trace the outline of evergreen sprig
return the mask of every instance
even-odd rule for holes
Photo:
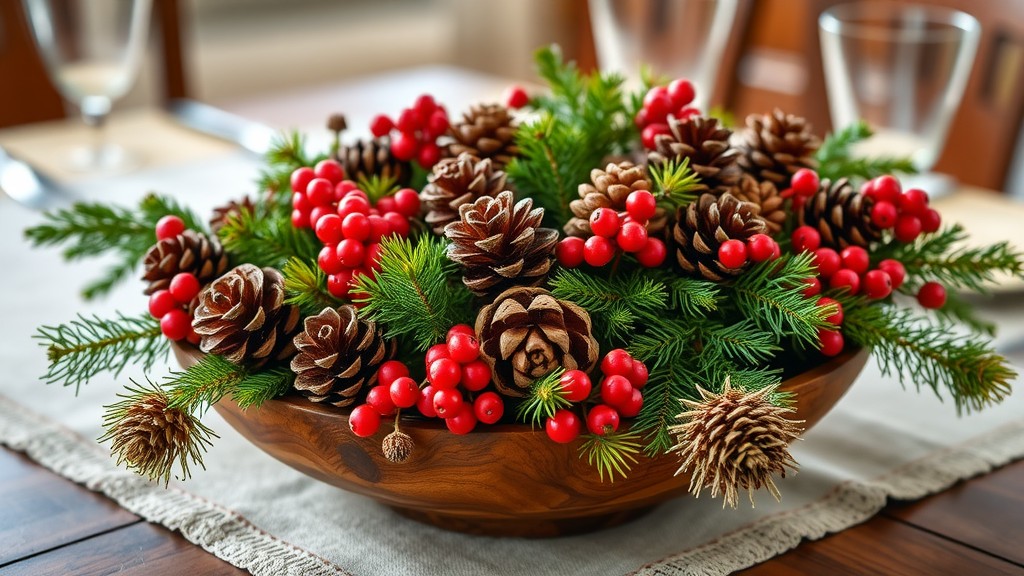
[[[598,470],[600,479],[604,482],[606,475],[610,482],[614,482],[616,475],[626,477],[632,465],[637,462],[636,457],[640,450],[639,435],[628,431],[603,435],[589,434],[584,435],[584,441],[579,450],[580,457],[585,458],[587,462]]]
[[[447,258],[445,241],[432,237],[422,237],[416,245],[406,239],[389,238],[382,241],[379,261],[380,268],[375,277],[360,274],[353,292],[356,301],[367,304],[361,313],[386,326],[386,338],[410,337],[421,352],[444,340],[448,329],[455,324],[468,322],[473,315],[470,305],[472,295],[458,279],[455,264]]]
[[[377,174],[373,174],[368,178],[364,175],[360,175],[357,183],[360,189],[366,193],[371,203],[375,204],[378,200],[399,190],[396,177],[392,176],[385,177]]]
[[[299,131],[281,132],[276,136],[265,156],[266,165],[261,172],[258,184],[261,190],[265,190],[276,196],[290,196],[291,192],[290,179],[292,172],[299,167],[314,165],[314,159],[309,157],[306,151],[306,145],[305,136]]]
[[[844,310],[845,315],[843,327],[844,334],[855,344],[871,347],[884,375],[895,373],[903,384],[912,383],[916,390],[928,385],[941,399],[945,393],[952,397],[958,413],[981,409],[999,402],[1011,393],[1011,382],[1017,375],[1004,358],[993,351],[988,342],[977,336],[959,334],[954,327],[944,323],[933,323],[914,315],[911,310],[888,305],[851,306]]]
[[[318,314],[326,308],[335,308],[345,303],[332,295],[326,288],[326,275],[314,261],[307,261],[294,257],[289,259],[283,268],[282,273],[284,277],[285,303],[297,305],[304,316],[310,316]]]
[[[674,359],[687,356],[694,351],[697,340],[697,330],[695,324],[684,320],[666,316],[651,318],[645,330],[635,335],[628,346],[628,350],[633,357],[646,363],[651,369],[655,369]]]
[[[768,362],[782,349],[778,344],[777,336],[760,328],[753,320],[746,318],[732,324],[724,324],[720,322],[711,321],[701,324],[699,330],[703,346],[703,353],[723,357],[752,366],[762,365]]]
[[[635,322],[650,315],[658,315],[666,307],[667,295],[664,285],[638,272],[609,279],[600,278],[578,269],[566,269],[562,268],[550,281],[551,291],[557,298],[573,302],[588,310],[596,333],[607,341],[622,343],[627,341],[635,334]]]
[[[55,326],[41,326],[35,336],[46,349],[49,365],[44,380],[49,384],[60,382],[65,386],[75,385],[76,391],[82,384],[86,384],[96,375],[103,372],[111,372],[116,376],[129,364],[141,364],[145,370],[151,369],[154,364],[165,359],[168,351],[168,340],[162,336],[159,321],[146,314],[130,317],[119,313],[114,319],[103,319],[96,316],[88,317],[81,315],[67,323]]]
[[[815,155],[819,165],[818,173],[821,178],[837,179],[844,177],[855,177],[869,179],[886,174],[900,173],[915,174],[917,170],[909,157],[898,157],[882,156],[871,158],[856,158],[852,156],[852,146],[872,136],[873,132],[865,121],[859,121],[827,137]]]
[[[718,310],[718,300],[720,296],[720,289],[718,284],[713,282],[668,274],[663,274],[661,278],[668,290],[669,298],[672,309],[690,317],[704,317],[710,312]]]
[[[554,416],[557,410],[571,407],[571,403],[566,397],[566,393],[561,384],[560,379],[565,372],[565,368],[557,368],[555,371],[535,381],[530,387],[528,395],[519,405],[516,410],[516,418],[523,423],[528,423],[535,428],[543,425],[546,419]]]
[[[295,228],[287,214],[271,211],[258,207],[255,212],[241,211],[228,217],[218,234],[224,248],[231,254],[233,261],[250,263],[261,267],[266,266],[282,269],[290,259],[295,258],[305,261],[315,260],[321,248],[311,230]]]
[[[644,389],[644,403],[631,430],[639,434],[643,434],[645,443],[644,452],[652,457],[669,451],[675,443],[668,431],[669,427],[676,424],[676,417],[681,411],[681,398],[696,399],[696,388],[697,378],[690,367],[693,363],[690,358],[677,357],[661,364],[650,373],[648,382]]]
[[[168,407],[181,409],[191,413],[202,413],[224,398],[229,396],[243,409],[260,406],[266,401],[282,395],[289,390],[295,376],[288,367],[276,367],[254,371],[250,371],[215,354],[207,354],[196,364],[181,372],[173,372],[162,384],[169,397]]]
[[[681,162],[671,159],[659,165],[654,165],[649,168],[656,190],[654,191],[659,203],[665,208],[672,212],[693,202],[697,197],[696,191],[700,186],[699,176],[689,167],[689,158],[685,157]]]

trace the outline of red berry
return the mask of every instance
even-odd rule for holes
[[[937,282],[930,281],[923,284],[920,288],[917,294],[918,303],[925,308],[934,309],[942,308],[946,301],[946,291],[943,285]]]
[[[369,215],[371,208],[369,201],[365,198],[356,194],[347,194],[338,205],[337,214],[344,218],[351,214],[356,213],[364,215]]]
[[[907,243],[913,242],[920,234],[923,228],[921,220],[915,216],[905,214],[898,217],[894,230],[894,235],[896,239],[902,242]]]
[[[655,216],[657,209],[657,201],[654,195],[650,192],[646,190],[637,190],[630,193],[626,201],[626,210],[630,217],[639,222],[646,222]]]
[[[339,201],[350,195],[362,196],[365,200],[369,198],[364,191],[360,190],[355,182],[351,180],[343,180],[335,185],[334,193],[336,201]]]
[[[698,108],[691,106],[686,106],[679,109],[675,114],[676,118],[679,120],[686,120],[692,117],[700,115],[700,111]]]
[[[396,378],[387,386],[392,403],[399,408],[409,408],[415,405],[420,395],[420,389],[415,381],[407,376],[401,376]]]
[[[459,364],[454,360],[450,358],[440,358],[430,363],[427,373],[427,379],[429,383],[439,390],[444,390],[453,389],[458,386],[462,376]]]
[[[619,231],[621,226],[621,221],[619,215],[613,210],[609,208],[598,208],[592,212],[589,220],[592,230],[595,235],[609,238],[615,237]]]
[[[813,195],[818,192],[820,185],[820,180],[818,175],[814,170],[803,168],[794,173],[791,180],[791,187],[796,195],[804,197],[808,197]]]
[[[868,252],[863,248],[859,246],[849,246],[840,252],[842,267],[852,270],[859,275],[866,273],[870,265]]]
[[[811,277],[805,281],[805,288],[801,291],[804,296],[808,298],[820,294],[822,287],[821,281],[816,277]]]
[[[931,208],[927,208],[920,217],[923,232],[928,233],[936,232],[941,226],[941,216],[937,210]]]
[[[389,134],[394,127],[393,121],[386,115],[381,114],[376,116],[371,120],[370,129],[374,137],[379,138]]]
[[[417,142],[415,136],[402,132],[398,132],[391,137],[390,148],[392,155],[399,160],[406,161],[411,161],[416,155],[419,147]]]
[[[330,206],[316,206],[309,212],[308,221],[308,227],[315,229],[316,225],[323,216],[335,214]]]
[[[664,121],[669,113],[675,108],[665,86],[654,86],[646,94],[643,100],[643,105],[648,117],[653,121],[658,122]]]
[[[637,222],[629,221],[622,225],[616,237],[616,242],[623,251],[629,253],[635,253],[647,246],[648,234],[645,226]]]
[[[199,345],[201,341],[201,337],[192,329],[187,337],[186,335],[186,341],[195,346]]]
[[[575,268],[583,264],[584,258],[584,249],[585,243],[583,239],[578,237],[566,237],[556,245],[556,257],[560,265],[567,268]]]
[[[649,120],[645,109],[641,108],[634,117],[634,123],[637,128],[642,129],[649,124]]]
[[[920,217],[928,208],[929,198],[926,192],[920,189],[913,188],[904,192],[899,197],[897,204],[901,213],[905,213]]]
[[[830,248],[819,248],[814,251],[814,263],[820,276],[824,278],[829,278],[838,271],[841,265],[840,255]]]
[[[427,122],[426,130],[428,135],[431,139],[435,139],[447,132],[449,127],[449,122],[447,114],[443,110],[439,109],[432,114],[430,116]]]
[[[293,171],[290,177],[290,184],[293,192],[302,193],[306,192],[309,182],[316,176],[312,168],[308,167],[300,167]]]
[[[893,289],[891,277],[884,271],[879,269],[875,269],[866,273],[863,278],[864,293],[870,298],[875,299],[881,299],[890,295]]]
[[[875,200],[889,202],[895,205],[898,204],[902,191],[900,183],[894,176],[888,175],[884,175],[874,179],[872,182],[871,193]]]
[[[871,219],[873,224],[880,229],[887,229],[891,228],[896,224],[898,216],[897,209],[891,202],[880,201],[875,203],[871,210]]]
[[[400,114],[396,122],[396,126],[401,134],[415,136],[415,132],[424,126],[427,116],[423,114],[420,110],[413,108],[406,108]]]
[[[649,373],[647,366],[643,362],[633,359],[632,370],[630,374],[625,376],[636,389],[641,389],[648,383]]]
[[[348,268],[354,268],[362,264],[365,256],[365,245],[359,241],[350,239],[343,239],[337,246],[337,256],[342,265]]]
[[[451,327],[448,331],[446,335],[446,342],[450,341],[454,334],[466,334],[472,336],[476,336],[475,330],[470,326],[466,324],[458,324]]]
[[[424,116],[428,116],[436,110],[437,105],[433,97],[429,94],[420,94],[415,101],[413,107],[417,111],[421,112]]]
[[[425,358],[425,366],[428,367],[436,360],[444,358],[450,358],[449,350],[446,343],[440,343],[430,347],[426,353]]]
[[[329,293],[337,298],[347,298],[352,288],[353,274],[351,269],[344,269],[334,274],[329,274],[327,280],[327,286]]]
[[[634,417],[638,415],[643,405],[643,396],[641,390],[634,388],[632,395],[629,401],[620,406],[619,409],[620,416],[625,417]]]
[[[184,221],[179,217],[174,215],[165,215],[158,220],[155,227],[155,232],[157,240],[163,240],[176,237],[183,232],[186,228]]]
[[[512,85],[506,89],[504,101],[505,101],[507,107],[513,109],[518,109],[527,105],[529,101],[529,97],[524,89],[520,86],[516,85]]]
[[[457,414],[445,419],[446,425],[450,432],[459,435],[469,434],[475,427],[477,423],[477,418],[475,414],[473,405],[464,401]]]
[[[819,339],[819,350],[823,355],[831,357],[835,356],[842,352],[844,345],[844,339],[840,331],[835,330],[819,329],[818,335]]]
[[[176,341],[183,339],[191,333],[191,317],[183,310],[175,308],[164,314],[160,319],[160,328],[164,336],[171,340]]]
[[[617,375],[613,375],[605,378],[601,385],[601,397],[603,402],[613,406],[621,406],[630,400],[632,394],[633,386],[625,376]]]
[[[408,236],[411,230],[411,229],[408,219],[403,215],[396,212],[390,212],[383,215],[384,220],[388,223],[392,233],[404,238]]]
[[[688,105],[695,99],[695,90],[693,84],[687,79],[680,78],[672,81],[668,86],[667,91],[673,105],[678,108]]]
[[[417,161],[420,166],[426,170],[430,170],[434,165],[438,163],[441,157],[441,151],[438,145],[433,142],[428,142],[419,149],[416,155]]]
[[[410,373],[408,367],[403,363],[397,360],[390,360],[385,362],[378,368],[377,377],[379,384],[387,386],[391,384],[397,379],[403,377],[408,377]]]
[[[461,364],[465,364],[474,361],[479,357],[480,345],[475,335],[459,334],[455,334],[453,337],[448,339],[447,343],[451,359]]]
[[[336,245],[343,239],[342,220],[337,214],[326,214],[319,218],[314,228],[316,235],[321,242],[328,245]]]
[[[180,303],[174,298],[168,290],[158,290],[150,295],[148,302],[148,310],[153,318],[159,319],[172,310],[179,307]]]
[[[334,184],[330,181],[324,178],[313,178],[307,186],[305,193],[308,200],[313,206],[326,206],[331,204],[334,199]]]
[[[841,268],[830,277],[829,284],[830,288],[835,289],[846,289],[850,295],[855,295],[859,292],[860,286],[860,277],[855,271],[845,268]]]
[[[600,363],[600,370],[606,376],[616,375],[627,376],[632,373],[633,365],[633,359],[625,349],[613,349],[607,353]]]
[[[742,241],[735,239],[725,240],[719,247],[718,252],[718,258],[722,265],[728,268],[734,269],[742,267],[747,261],[747,247]]]
[[[589,431],[594,434],[599,436],[603,436],[617,431],[620,423],[620,415],[615,409],[608,405],[600,404],[593,407],[589,412],[587,416],[587,426]],[[630,396],[633,394],[631,390]]]
[[[381,423],[381,415],[371,406],[367,404],[363,404],[354,408],[349,417],[349,422],[350,428],[355,435],[361,437],[368,437],[373,435],[379,430]]]
[[[615,247],[609,239],[601,236],[593,236],[586,240],[584,247],[584,259],[587,264],[596,267],[600,267],[609,263],[615,255]]]
[[[295,192],[292,196],[292,208],[309,213],[314,207],[309,201],[304,192]]]
[[[391,397],[390,388],[382,385],[376,385],[371,388],[368,393],[366,399],[367,404],[371,406],[382,416],[390,416],[395,414],[396,406]]]
[[[491,372],[490,368],[485,361],[478,359],[462,365],[461,368],[461,383],[462,387],[471,392],[479,391],[487,387],[491,380]]]
[[[547,419],[545,427],[547,435],[552,441],[563,444],[571,442],[579,436],[581,427],[579,419],[574,412],[565,409],[561,409],[556,411],[554,415]]]
[[[341,234],[344,238],[362,242],[369,238],[371,230],[371,226],[368,216],[357,212],[348,214],[342,221],[339,216],[340,226],[340,230]]]
[[[370,242],[379,242],[383,238],[390,235],[392,232],[391,224],[381,216],[377,215],[369,215],[368,218],[370,223],[371,231],[368,240]]]
[[[566,399],[571,402],[581,402],[587,398],[590,394],[592,389],[592,384],[588,375],[584,372],[577,369],[564,372],[560,379],[560,386]]]
[[[654,268],[659,266],[664,262],[667,255],[667,250],[663,241],[657,238],[648,237],[646,244],[642,249],[634,254],[638,262],[643,266],[649,268]]]
[[[499,421],[503,415],[504,411],[504,403],[500,396],[494,392],[485,392],[477,397],[473,404],[473,412],[478,421],[488,424],[493,424]]]
[[[201,288],[201,286],[195,275],[191,273],[182,272],[175,275],[171,280],[168,290],[172,297],[180,304],[188,304],[197,296]]]
[[[747,240],[747,251],[750,258],[753,262],[761,262],[771,259],[775,251],[775,241],[768,235],[759,233],[752,236]]]
[[[799,227],[794,230],[791,236],[791,240],[794,251],[798,253],[805,251],[813,252],[819,248],[821,239],[818,231],[813,227],[804,225]]]
[[[317,163],[314,169],[315,176],[319,178],[325,178],[333,184],[338,184],[345,178],[344,170],[339,162],[332,159],[326,159]]]
[[[318,265],[323,272],[327,274],[336,274],[345,268],[338,259],[335,246],[323,246],[318,255]]]
[[[394,197],[395,207],[400,214],[408,218],[413,218],[419,215],[420,209],[420,199],[418,193],[414,190],[410,188],[404,188],[395,193]]]
[[[649,150],[654,150],[656,146],[656,138],[660,135],[666,135],[671,133],[668,125],[662,122],[654,122],[647,125],[641,130],[641,140],[644,147]]]
[[[835,312],[826,317],[826,321],[836,326],[842,325],[844,318],[843,308],[841,303],[829,297],[820,297],[816,303],[818,307],[834,306]]]
[[[453,388],[448,389],[440,389],[435,392],[433,398],[433,407],[438,417],[445,418],[450,418],[458,415],[462,408],[464,401],[461,392]]]
[[[417,408],[420,412],[420,413],[429,418],[434,418],[438,416],[433,405],[433,399],[436,392],[433,386],[428,385],[422,389],[416,403]]]
[[[887,259],[881,261],[878,265],[878,269],[882,270],[888,274],[891,280],[893,290],[897,289],[904,283],[906,276],[906,270],[902,263],[896,260],[891,259]]]

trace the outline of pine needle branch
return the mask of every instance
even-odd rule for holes
[[[746,318],[733,324],[726,325],[719,322],[710,321],[700,326],[700,332],[706,354],[719,355],[745,364],[754,366],[767,363],[782,349],[777,342],[776,336],[759,328],[752,319]]]
[[[637,463],[636,456],[640,450],[639,435],[632,432],[619,432],[602,435],[588,434],[584,436],[584,442],[579,449],[580,459],[585,458],[588,463],[598,470],[601,481],[605,481],[606,475],[610,482],[614,483],[616,475],[626,478],[633,464]]]
[[[182,372],[173,372],[163,385],[168,391],[168,407],[181,409],[191,413],[202,413],[224,397],[235,392],[246,375],[245,371],[241,366],[234,364],[215,354],[207,354],[199,362]]]
[[[364,175],[360,175],[357,183],[360,189],[366,193],[371,203],[376,204],[377,201],[386,196],[398,191],[397,177],[391,176],[385,177],[375,174],[368,178]]]
[[[651,321],[642,333],[636,334],[627,348],[633,357],[646,363],[653,370],[674,359],[687,356],[694,351],[697,344],[697,331],[695,326],[679,319],[664,317],[655,318],[647,317]]]
[[[278,367],[254,373],[249,373],[239,382],[232,393],[232,398],[243,410],[253,407],[259,407],[265,402],[285,394],[291,389],[296,375],[287,367]]]
[[[696,399],[696,375],[686,366],[687,360],[676,358],[651,371],[648,382],[644,390],[644,402],[640,412],[631,429],[634,433],[643,434],[645,443],[644,452],[651,457],[668,452],[676,442],[668,432],[670,426],[676,423],[676,417],[680,412],[681,398]]]
[[[666,306],[667,296],[664,285],[638,272],[615,278],[607,279],[592,275],[579,269],[560,269],[550,283],[552,292],[557,298],[572,301],[586,309],[591,317],[595,332],[607,341],[627,342],[634,333],[634,324],[637,319],[662,312]]]
[[[695,192],[700,186],[700,177],[689,168],[689,158],[684,158],[681,163],[671,159],[659,165],[653,165],[649,167],[650,173],[656,188],[654,192],[659,203],[668,210],[672,212],[693,202],[697,196]]]
[[[660,272],[657,276],[665,285],[668,290],[670,307],[686,316],[703,318],[710,312],[718,311],[718,303],[721,293],[719,284],[709,281],[683,277],[670,273]]]
[[[60,382],[65,386],[75,385],[76,395],[79,387],[101,372],[110,372],[117,376],[128,364],[140,364],[147,370],[167,356],[168,342],[161,333],[159,322],[147,314],[131,317],[119,313],[115,319],[102,319],[96,316],[88,317],[80,315],[76,319],[61,325],[40,327],[34,337],[40,340],[41,345],[46,347],[49,367],[43,378],[49,384]]]
[[[516,416],[519,421],[530,424],[534,428],[542,426],[546,419],[554,416],[557,410],[571,407],[571,403],[567,398],[560,381],[561,376],[565,372],[564,368],[559,368],[551,373],[537,380],[531,385],[528,396],[519,405],[516,410]]]
[[[334,296],[326,289],[326,275],[315,262],[306,261],[293,257],[283,266],[282,273],[284,277],[285,303],[297,305],[304,316],[316,315],[326,308],[335,308],[345,303]]]
[[[819,165],[818,172],[821,178],[837,179],[844,177],[857,177],[869,179],[886,174],[900,173],[914,174],[918,171],[909,157],[894,157],[884,156],[872,158],[855,158],[852,154],[852,146],[874,135],[867,122],[861,121],[828,136],[816,154]]]
[[[306,261],[315,260],[321,248],[311,230],[295,228],[287,215],[258,209],[254,212],[242,211],[229,217],[218,233],[223,246],[232,256],[235,261],[250,263],[261,267],[266,266],[281,270],[290,259],[295,258]]]
[[[260,189],[268,191],[275,197],[290,196],[291,192],[290,181],[291,173],[296,169],[303,166],[312,166],[315,160],[306,154],[306,144],[305,137],[299,130],[279,133],[272,142],[270,148],[265,155],[266,167],[262,170],[259,181]]]

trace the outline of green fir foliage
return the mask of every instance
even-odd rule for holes
[[[589,434],[583,435],[584,441],[579,450],[580,457],[585,458],[589,465],[597,469],[602,482],[607,478],[609,482],[614,482],[617,475],[625,478],[633,465],[637,462],[636,457],[640,450],[639,435],[632,432],[618,432],[604,435]]]
[[[270,211],[263,207],[258,207],[254,212],[242,211],[229,217],[219,231],[218,235],[225,250],[231,254],[233,262],[246,262],[262,267],[283,268],[290,259],[295,258],[305,261],[315,261],[322,246],[318,242],[311,230],[297,228],[291,223],[290,216],[282,211]]]
[[[278,367],[252,372],[215,354],[207,354],[197,363],[184,371],[172,373],[162,385],[167,391],[169,408],[179,408],[188,412],[201,414],[225,397],[230,396],[241,408],[258,407],[265,401],[279,396],[290,390],[295,375],[286,367]]]
[[[683,158],[682,162],[671,159],[659,165],[650,166],[650,174],[656,189],[655,194],[659,204],[667,210],[672,212],[693,202],[697,197],[696,191],[700,185],[700,178],[689,168],[689,158]]]
[[[543,426],[546,419],[554,416],[557,410],[570,408],[572,404],[566,397],[565,392],[560,381],[561,377],[565,372],[564,368],[557,368],[555,371],[537,380],[531,385],[528,395],[518,406],[516,410],[516,416],[519,421],[530,424],[534,428]]]
[[[853,157],[852,146],[872,136],[873,132],[865,121],[861,121],[828,136],[816,154],[816,158],[819,164],[818,173],[821,178],[837,179],[843,177],[869,179],[882,175],[898,173],[913,174],[917,172],[910,157],[895,157],[883,156],[871,158]]]
[[[258,184],[261,190],[269,192],[273,196],[283,199],[289,199],[292,192],[290,182],[291,175],[294,170],[303,166],[313,166],[315,159],[308,156],[306,149],[306,143],[304,135],[297,131],[279,133],[265,156],[266,165],[261,172]]]
[[[599,339],[618,344],[628,342],[635,333],[636,323],[645,317],[657,315],[665,309],[667,298],[665,287],[660,283],[638,272],[609,279],[590,275],[578,269],[560,269],[550,281],[552,293],[558,298],[574,302],[587,310]]]
[[[282,270],[286,298],[284,303],[295,305],[299,307],[303,316],[310,316],[318,314],[326,308],[336,308],[345,302],[334,297],[326,288],[326,275],[319,267],[315,261],[308,261],[293,257],[285,265]]]
[[[692,371],[695,361],[690,357],[676,357],[667,360],[651,371],[648,382],[644,389],[644,402],[639,415],[631,427],[632,432],[644,435],[645,446],[644,451],[651,456],[668,452],[675,443],[669,432],[669,427],[677,423],[676,418],[682,411],[681,399],[696,399],[697,375]]]

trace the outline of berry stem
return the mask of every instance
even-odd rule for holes
[[[609,280],[615,277],[623,254],[622,250],[617,250],[614,260],[610,269],[609,276]]]

